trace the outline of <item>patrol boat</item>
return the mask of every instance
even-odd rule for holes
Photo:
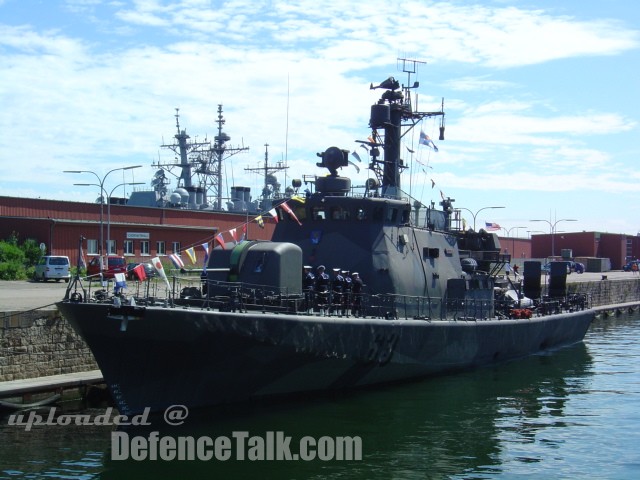
[[[524,292],[534,305],[523,309],[519,297],[502,295],[512,289],[498,273],[510,257],[502,253],[496,233],[458,228],[459,211],[453,207],[453,199],[442,197],[441,207],[420,205],[402,192],[400,181],[404,163],[401,157],[402,137],[427,117],[440,117],[440,139],[444,140],[444,110],[422,113],[412,106],[412,90],[419,87],[409,67],[405,86],[392,77],[370,88],[383,92],[370,110],[369,135],[357,145],[368,152],[368,163],[375,176],[366,182],[364,193],[355,194],[350,179],[339,175],[337,170],[349,164],[349,151],[333,145],[320,153],[317,165],[330,173],[304,182],[311,187],[301,201],[290,200],[275,209],[278,219],[272,241],[229,242],[212,250],[201,285],[167,293],[166,299],[120,294],[92,299],[78,278],[71,282],[58,308],[91,349],[121,413],[131,415],[150,409],[157,412],[177,403],[192,408],[270,397],[350,389],[407,380],[510,360],[581,342],[595,315],[584,297],[568,297],[558,283],[546,293],[540,286],[540,263],[527,261],[524,270]],[[335,267],[359,274],[358,289],[338,281],[303,282],[303,266],[317,274],[321,265],[329,271]]]

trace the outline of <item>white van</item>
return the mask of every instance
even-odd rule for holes
[[[68,283],[70,279],[70,264],[68,256],[43,256],[35,267],[34,280],[37,281],[46,281],[49,279],[54,279],[58,282],[63,279]]]

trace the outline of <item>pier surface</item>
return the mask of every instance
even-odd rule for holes
[[[9,381],[0,382],[0,398],[12,396],[51,390],[51,391],[98,384],[103,383],[103,378],[100,370],[92,370],[92,371],[72,373]]]

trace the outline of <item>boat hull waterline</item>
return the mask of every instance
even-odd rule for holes
[[[62,302],[58,306],[63,315],[84,339],[92,351],[121,413],[129,415],[140,413],[146,408],[159,412],[172,405],[199,407],[250,400],[254,398],[319,391],[334,391],[404,380],[511,360],[577,343],[582,340],[595,314],[592,309],[523,319],[459,320],[397,320],[328,316],[222,312],[203,309],[147,306],[138,308],[139,314],[125,313],[119,315],[111,305]]]

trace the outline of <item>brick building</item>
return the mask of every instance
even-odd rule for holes
[[[189,247],[198,247],[203,243],[212,243],[217,235],[221,232],[225,241],[231,241],[230,231],[234,228],[239,239],[246,224],[248,239],[271,239],[275,224],[269,217],[264,217],[264,228],[259,228],[254,215],[248,216],[236,213],[170,208],[128,206],[120,204],[101,205],[89,203],[10,197],[0,196],[0,239],[5,239],[15,232],[20,240],[31,238],[44,245],[47,253],[68,256],[75,262],[80,236],[84,237],[83,248],[88,257],[98,255],[100,250],[100,228],[102,224],[105,252],[127,256],[129,261],[143,261],[151,257],[180,252]],[[640,236],[594,232],[563,232],[554,234],[537,234],[528,239],[509,237],[499,237],[503,253],[511,254],[513,259],[560,257],[563,250],[570,251],[572,258],[610,258],[611,269],[620,269],[630,259],[640,258]]]
[[[15,233],[20,241],[31,238],[44,245],[47,254],[66,255],[75,263],[80,238],[84,236],[83,249],[86,256],[90,257],[100,255],[100,238],[104,240],[104,251],[110,254],[125,255],[128,261],[145,261],[152,257],[179,253],[190,247],[196,247],[200,261],[204,253],[200,246],[204,243],[212,244],[216,235],[221,234],[226,242],[232,241],[231,232],[234,228],[239,239],[246,225],[247,239],[271,239],[275,223],[269,218],[264,218],[264,229],[255,222],[255,217],[235,213],[169,208],[128,206],[115,204],[105,205],[77,202],[10,197],[0,196],[0,239],[5,239]]]
[[[572,258],[603,258],[611,260],[611,270],[619,270],[628,260],[640,258],[640,237],[620,234],[597,232],[563,232],[552,234],[537,234],[532,236],[531,257],[536,258],[557,257],[561,256],[563,250],[570,251]]]

